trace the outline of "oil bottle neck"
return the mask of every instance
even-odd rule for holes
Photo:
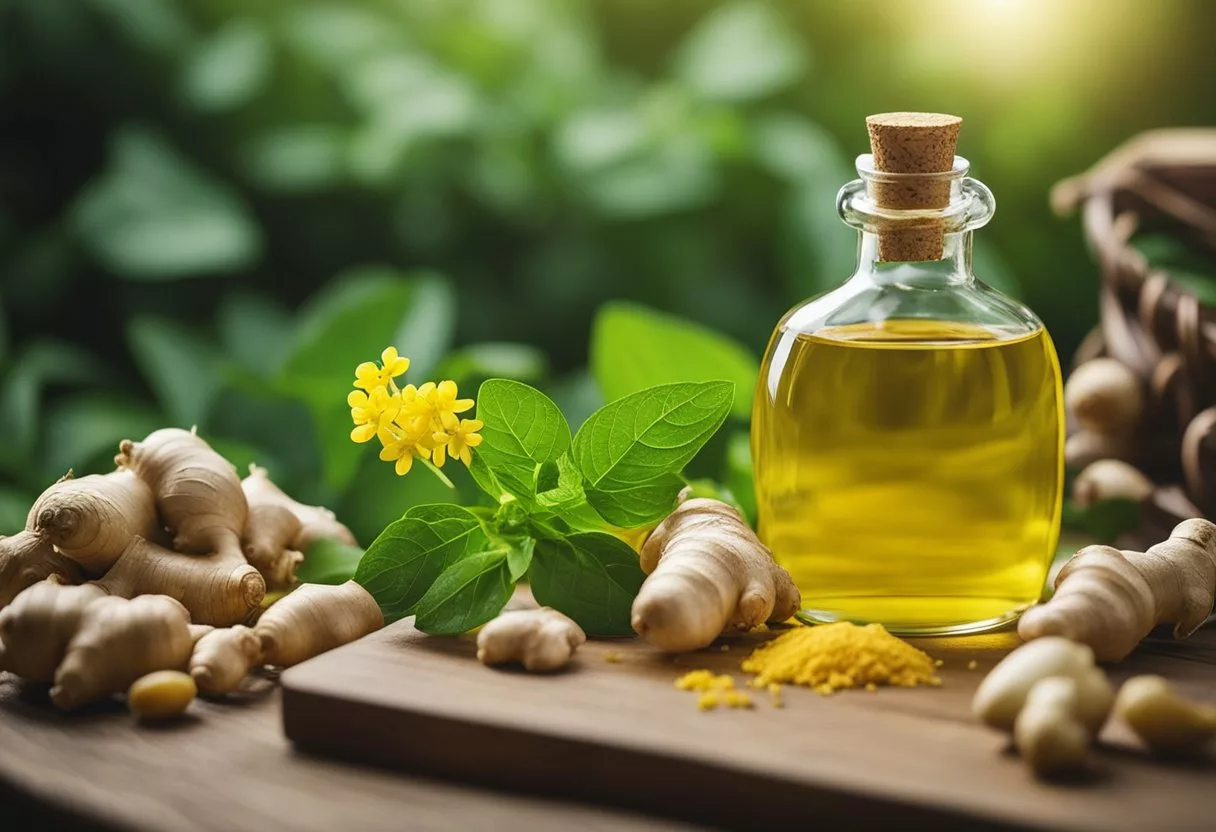
[[[964,285],[974,280],[972,269],[972,232],[968,230],[944,234],[941,259],[916,262],[885,262],[880,259],[879,234],[873,231],[862,230],[860,234],[858,261],[854,279],[862,279],[880,285],[900,285],[924,288]]]

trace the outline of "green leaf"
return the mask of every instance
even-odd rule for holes
[[[734,415],[742,419],[749,419],[758,371],[758,360],[742,345],[703,326],[628,303],[610,303],[602,307],[595,320],[591,343],[591,366],[604,397],[610,401],[660,384],[725,379],[735,383]]]
[[[138,47],[168,56],[180,54],[192,36],[190,24],[185,12],[171,0],[90,0],[90,4],[99,13],[107,17],[112,25]]]
[[[39,413],[43,388],[51,384],[98,382],[107,383],[111,380],[108,370],[95,358],[75,345],[53,341],[40,341],[26,346],[6,369],[6,375],[0,383],[0,435],[5,439],[0,445],[0,459],[10,464],[29,459],[35,450],[39,426],[45,422]]]
[[[557,462],[551,461],[540,464],[537,470],[535,492],[539,495],[553,490],[557,488],[560,482],[560,468]]]
[[[674,474],[665,474],[655,480],[626,487],[602,489],[588,488],[586,492],[587,501],[605,521],[617,527],[628,528],[643,526],[664,517],[674,509],[677,495],[684,486],[684,479]]]
[[[235,191],[192,165],[157,135],[137,127],[120,128],[111,145],[109,165],[105,173],[85,188],[72,209],[73,228],[92,254],[113,272],[133,280],[169,280],[201,275],[239,271],[252,266],[261,255],[261,233],[247,207]]]
[[[828,130],[800,115],[784,112],[759,115],[749,123],[751,128],[750,144],[755,160],[772,174],[794,182],[818,178],[829,179],[840,171],[848,169],[847,162],[836,139]]]
[[[471,476],[479,488],[496,502],[500,502],[507,492],[481,455],[479,450],[473,450],[471,462],[468,469]]]
[[[251,373],[263,378],[277,377],[292,342],[294,321],[285,308],[275,301],[263,295],[238,290],[224,294],[217,312],[217,324],[220,340],[229,358]]]
[[[72,467],[77,473],[112,470],[112,460],[120,440],[128,438],[138,439],[164,426],[163,417],[143,406],[103,396],[85,394],[57,402],[45,419],[43,439],[46,449],[42,469],[44,478],[55,479]]]
[[[385,346],[395,345],[401,354],[411,359],[410,377],[424,377],[451,340],[454,312],[453,292],[445,280],[429,274],[406,276],[386,267],[353,269],[339,275],[310,301],[301,314],[297,335],[279,376],[277,387],[284,394],[296,396],[309,403],[324,452],[327,485],[340,492],[350,482],[366,449],[349,440],[351,425],[346,395],[351,388],[355,367],[363,361],[377,360]]]
[[[363,549],[339,541],[322,539],[315,542],[308,549],[303,562],[297,570],[296,575],[300,582],[336,585],[344,583],[354,577],[361,559],[365,553]]]
[[[639,564],[638,555],[623,541],[605,532],[576,533],[564,539],[544,539],[537,541],[529,576],[532,591],[538,603],[555,608],[575,620],[589,635],[602,636],[632,635],[630,610],[632,603],[645,578]]]
[[[279,194],[297,194],[315,192],[336,186],[345,180],[348,137],[341,127],[330,124],[303,124],[278,127],[261,134],[252,140],[245,149],[245,164],[250,174],[264,190]]]
[[[440,364],[435,373],[440,377],[452,379],[462,386],[480,383],[490,378],[505,378],[526,383],[538,383],[546,377],[548,370],[548,362],[544,353],[533,345],[502,342],[488,342],[465,346],[450,353]]]
[[[807,63],[806,51],[787,22],[780,19],[769,4],[752,0],[745,0],[718,7],[698,23],[678,50],[675,69],[677,76],[689,88],[705,98],[726,101],[744,101],[768,95],[792,83],[803,74]]]
[[[538,494],[537,502],[542,507],[551,511],[560,512],[564,509],[584,502],[586,498],[584,492],[582,484],[582,476],[567,452],[557,460],[558,477],[556,486],[550,489]]]
[[[1082,509],[1070,500],[1065,502],[1063,511],[1062,524],[1064,528],[1082,532],[1100,543],[1111,543],[1122,534],[1133,531],[1140,527],[1142,519],[1142,507],[1140,503],[1125,499],[1112,499],[1099,501]]]
[[[453,564],[474,553],[483,551],[489,543],[479,519],[466,509],[453,505],[437,504],[412,508],[399,520],[389,525],[367,550],[356,571],[355,580],[377,600],[387,620],[392,621],[413,613],[415,606],[442,572]]]
[[[156,395],[157,400],[172,422],[181,426],[202,426],[221,386],[221,364],[215,347],[179,323],[152,317],[136,317],[127,324],[127,340],[136,362]]]
[[[507,551],[492,550],[475,554],[448,567],[438,578],[418,603],[415,625],[420,631],[433,635],[457,635],[479,626],[496,617],[511,597],[513,589]]]
[[[727,443],[725,485],[730,491],[744,515],[753,526],[757,523],[757,509],[750,441],[748,432],[739,431],[731,435]]]
[[[570,430],[559,409],[548,397],[528,385],[504,379],[491,379],[481,385],[477,398],[477,416],[484,424],[481,433],[484,441],[476,450],[504,487],[519,498],[531,501],[535,494],[535,484],[539,466],[556,461],[570,446]]]
[[[516,540],[509,541],[511,545],[508,554],[508,563],[510,578],[513,583],[521,579],[528,571],[533,559],[535,539],[524,535]]]
[[[182,94],[196,110],[213,113],[234,109],[250,101],[264,88],[270,75],[272,60],[269,41],[259,24],[249,19],[234,19],[226,23],[208,39],[195,48],[186,60],[182,80]]]
[[[678,473],[713,435],[725,420],[734,397],[734,384],[728,381],[660,385],[611,402],[591,416],[578,432],[573,441],[573,459],[585,479],[585,487],[603,490],[623,489],[655,480],[665,474]]]

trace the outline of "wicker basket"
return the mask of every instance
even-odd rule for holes
[[[1102,355],[1118,360],[1140,377],[1147,393],[1146,413],[1128,458],[1159,484],[1145,515],[1145,535],[1167,532],[1180,518],[1216,515],[1216,308],[1204,305],[1165,271],[1154,269],[1129,241],[1138,230],[1149,229],[1180,236],[1212,253],[1216,262],[1216,129],[1178,129],[1144,133],[1113,152],[1086,174],[1060,182],[1052,191],[1052,207],[1061,215],[1082,207],[1086,238],[1101,271],[1100,324],[1079,347],[1074,365]]]

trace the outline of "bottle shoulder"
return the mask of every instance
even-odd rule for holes
[[[1042,321],[1026,305],[977,280],[932,287],[874,282],[856,275],[843,285],[806,301],[787,312],[778,325],[778,330],[795,334],[813,335],[840,328],[873,325],[895,320],[919,320],[961,325],[985,331],[985,339],[1021,338],[1042,328]]]

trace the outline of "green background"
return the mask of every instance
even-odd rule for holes
[[[423,472],[398,481],[368,447],[353,447],[343,400],[354,366],[392,341],[414,361],[411,380],[450,374],[469,395],[480,378],[505,374],[539,386],[559,401],[574,426],[605,398],[665,372],[686,375],[689,331],[659,317],[651,353],[624,354],[651,316],[605,302],[628,299],[730,336],[714,347],[727,377],[746,374],[778,318],[791,305],[846,278],[856,242],[835,214],[834,197],[866,143],[864,116],[893,109],[945,110],[965,117],[959,150],[998,197],[997,218],[977,236],[976,272],[1038,310],[1066,356],[1094,323],[1096,275],[1076,221],[1053,218],[1046,201],[1051,184],[1086,167],[1137,131],[1159,126],[1211,124],[1216,113],[1216,4],[1194,0],[964,0],[710,3],[699,0],[178,0],[0,0],[0,531],[19,528],[32,497],[66,469],[104,470],[117,440],[165,424],[196,425],[238,464],[259,460],[295,495],[335,506],[365,543],[412,502],[445,498],[443,487]],[[737,418],[693,472],[737,480],[746,423]],[[647,366],[664,344],[683,345],[683,367]],[[593,352],[589,335],[599,312],[602,344]]]

